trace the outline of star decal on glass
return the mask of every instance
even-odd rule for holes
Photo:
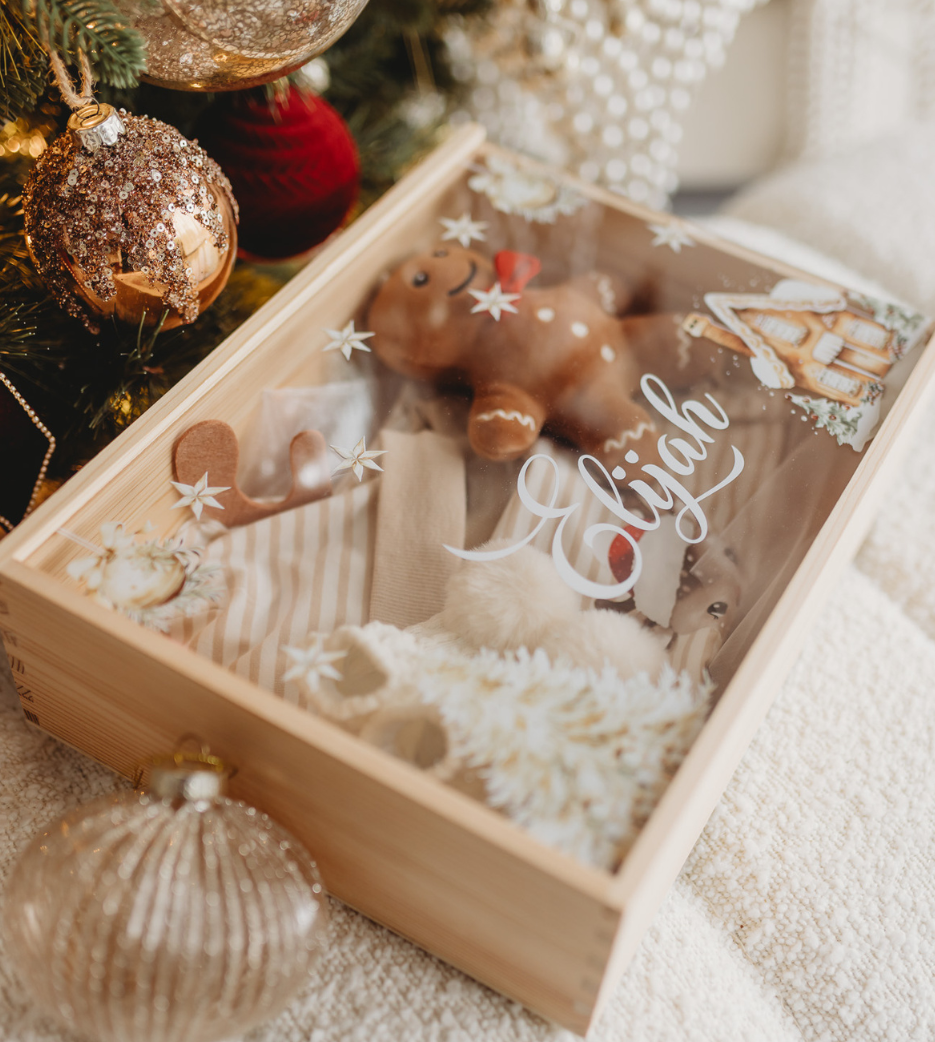
[[[352,449],[348,450],[332,445],[331,449],[341,457],[341,461],[332,473],[347,469],[352,470],[359,482],[363,479],[364,468],[382,472],[382,467],[375,462],[376,458],[384,454],[387,450],[366,450],[365,437],[362,437]]]
[[[689,247],[697,245],[694,241],[680,225],[674,224],[651,224],[647,226],[655,235],[651,245],[655,247],[665,245],[669,247],[676,253],[680,253],[683,246]]]
[[[172,481],[172,486],[179,492],[182,497],[171,509],[182,508],[190,506],[196,518],[200,520],[204,507],[208,506],[223,510],[225,508],[214,497],[219,494],[229,490],[231,486],[208,486],[208,473],[207,472],[193,485]]]
[[[473,240],[484,242],[486,238],[484,232],[488,226],[487,222],[474,221],[467,211],[459,219],[440,218],[440,223],[446,228],[441,240],[457,240],[463,248],[468,248]]]
[[[503,312],[518,313],[516,308],[512,305],[512,301],[520,299],[520,294],[504,293],[501,288],[500,282],[498,280],[491,289],[486,291],[480,291],[472,289],[467,290],[479,302],[471,309],[471,313],[488,312],[498,322]]]
[[[329,652],[324,650],[322,637],[316,634],[310,647],[305,648],[285,646],[282,649],[291,661],[291,665],[283,675],[283,681],[298,680],[307,686],[311,692],[317,692],[323,679],[338,681],[343,679],[343,674],[332,664],[346,657],[347,651],[335,651]]]
[[[350,360],[353,350],[358,350],[369,353],[371,349],[363,341],[374,336],[373,332],[355,330],[354,321],[352,320],[341,330],[324,329],[324,331],[333,339],[322,349],[325,351],[340,350],[346,359]]]

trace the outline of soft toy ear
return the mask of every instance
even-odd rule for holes
[[[203,506],[203,512],[210,520],[218,520],[228,527],[238,526],[330,496],[332,491],[325,439],[319,431],[307,430],[294,436],[290,445],[290,461],[293,477],[293,488],[284,499],[271,502],[252,500],[240,490],[237,478],[239,447],[237,435],[225,421],[205,420],[195,424],[184,432],[175,445],[173,456],[176,475],[179,483],[195,486],[202,476],[227,486],[217,494],[216,506]]]
[[[497,253],[494,258],[494,266],[503,291],[509,293],[521,293],[525,286],[541,271],[542,265],[536,256],[505,250]]]

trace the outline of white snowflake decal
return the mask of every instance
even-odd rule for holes
[[[343,679],[343,674],[332,664],[346,657],[347,651],[326,652],[324,649],[321,635],[315,635],[312,645],[307,648],[284,646],[282,649],[293,663],[283,675],[283,681],[299,680],[313,693],[318,692],[322,679],[325,678],[337,681]]]
[[[488,226],[487,222],[474,221],[467,211],[459,219],[439,218],[440,222],[446,229],[441,240],[457,240],[463,248],[468,248],[473,240],[484,242],[486,238],[484,232]]]
[[[365,437],[362,437],[352,449],[348,450],[332,445],[331,449],[342,458],[333,473],[347,469],[352,470],[359,482],[363,479],[364,468],[382,472],[382,467],[375,462],[376,458],[384,454],[386,450],[366,450]]]
[[[193,486],[175,481],[170,482],[182,497],[171,509],[183,508],[190,505],[196,519],[200,520],[204,507],[208,506],[223,510],[225,508],[214,497],[219,494],[229,490],[231,486],[208,486],[208,473],[206,472]]]
[[[324,329],[324,331],[332,338],[331,342],[324,347],[323,351],[339,350],[349,362],[354,349],[369,353],[371,349],[363,341],[374,336],[374,332],[364,331],[356,331],[352,320],[341,330]]]
[[[668,246],[673,252],[680,253],[683,246],[689,247],[696,246],[695,242],[679,224],[649,224],[648,228],[655,236],[652,242],[653,247],[664,245]]]
[[[520,299],[520,294],[503,293],[499,280],[490,290],[484,291],[469,289],[468,292],[479,302],[471,309],[471,313],[489,312],[495,320],[499,322],[502,312],[518,313],[516,308],[512,305],[512,301]]]

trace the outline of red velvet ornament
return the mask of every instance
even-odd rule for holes
[[[339,227],[357,196],[360,168],[354,140],[341,116],[322,98],[290,88],[283,97],[271,100],[251,92],[224,95],[209,109],[197,128],[199,141],[229,177],[240,207],[239,242],[242,253],[264,259],[284,259],[304,253]]]

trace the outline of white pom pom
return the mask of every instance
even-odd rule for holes
[[[560,578],[549,555],[527,546],[504,558],[492,561],[465,562],[449,581],[446,603],[441,615],[443,625],[477,649],[485,647],[500,651],[522,648],[533,649],[541,645],[546,634],[560,629],[579,613],[581,599]],[[484,546],[483,550],[493,550],[509,545],[504,541],[492,541]]]
[[[615,668],[620,678],[625,680],[644,672],[654,679],[658,677],[665,660],[665,643],[661,638],[630,617],[611,610],[580,611],[575,618],[565,622],[544,636],[542,645],[553,661],[561,657],[577,667],[589,667],[600,672],[608,664]]]

